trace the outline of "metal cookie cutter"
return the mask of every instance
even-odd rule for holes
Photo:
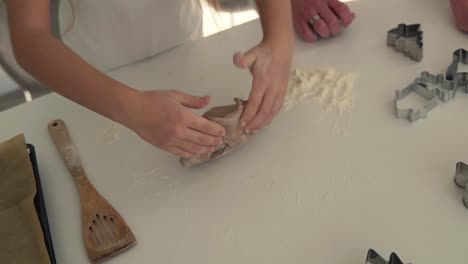
[[[435,92],[425,88],[423,85],[414,82],[405,88],[406,89],[396,91],[395,109],[397,118],[407,119],[411,122],[416,121],[421,118],[426,118],[428,112],[438,105],[438,97]],[[399,101],[400,101],[412,92],[414,92],[419,95],[426,99],[427,101],[422,109],[404,108],[399,107]]]
[[[366,264],[404,264],[397,255],[396,253],[391,253],[390,258],[388,262],[381,257],[377,252],[372,249],[369,249],[366,260]]]
[[[458,162],[456,165],[456,170],[455,177],[454,179],[457,186],[464,189],[464,193],[463,202],[466,208],[468,208],[468,165],[462,162]]]
[[[426,71],[421,73],[421,77],[417,78],[415,82],[423,86],[427,89],[435,92],[440,100],[445,103],[449,101],[454,98],[457,90],[457,86],[456,82],[445,79],[443,74],[434,75]]]
[[[468,93],[468,72],[459,72],[458,69],[459,63],[468,64],[468,51],[463,49],[459,49],[453,52],[453,63],[448,67],[445,78],[444,78],[443,74],[434,75],[427,72],[422,72],[421,76],[418,78],[410,85],[401,91],[396,90],[396,96],[395,105],[397,118],[403,118],[407,119],[411,122],[427,117],[427,112],[433,109],[439,102],[437,98],[444,103],[448,102],[455,97],[458,88],[464,88],[465,92]],[[404,109],[400,108],[398,102],[412,92],[415,92],[428,100],[423,109]]]
[[[459,49],[454,51],[453,56],[453,60],[452,64],[448,67],[446,74],[446,79],[452,81],[456,81],[456,85],[459,87],[464,87],[466,93],[468,93],[468,72],[458,72],[458,67],[459,63],[462,63],[468,65],[468,52],[464,49]]]
[[[407,56],[413,60],[417,61],[421,61],[423,57],[423,31],[420,30],[421,25],[419,24],[405,25],[407,24],[399,24],[397,28],[392,29],[387,32],[387,45],[395,47],[396,50],[403,53]]]

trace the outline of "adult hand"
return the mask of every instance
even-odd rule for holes
[[[454,14],[455,22],[457,26],[461,31],[466,32],[468,33],[468,0],[451,0],[451,4],[453,13]]]
[[[342,31],[342,27],[346,27],[350,25],[355,18],[355,14],[351,12],[348,6],[338,0],[291,0],[292,6],[294,26],[299,35],[306,41],[313,42],[319,38],[327,38],[338,34]]]

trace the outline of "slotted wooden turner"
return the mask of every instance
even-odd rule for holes
[[[76,149],[72,142],[67,128],[63,120],[56,120],[49,123],[48,127],[50,135],[52,138],[73,177],[80,195],[81,210],[82,230],[85,247],[89,258],[92,263],[98,263],[129,248],[135,244],[136,240],[132,232],[124,220],[108,201],[99,194],[90,182],[87,177]]]

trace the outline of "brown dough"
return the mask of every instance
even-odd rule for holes
[[[33,201],[36,191],[35,179],[23,135],[19,135],[10,140],[0,144],[0,263],[31,264],[29,263],[46,264],[50,264],[48,253],[44,243],[43,234]]]
[[[240,125],[240,118],[244,110],[246,102],[238,98],[233,99],[237,104],[215,107],[203,114],[204,117],[221,125],[225,128],[226,133],[223,139],[223,143],[218,146],[213,152],[206,154],[201,154],[193,158],[181,158],[180,161],[184,167],[191,167],[213,160],[215,160],[229,153],[237,148],[241,145],[247,142],[248,137],[244,132]]]

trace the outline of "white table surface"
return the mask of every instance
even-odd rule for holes
[[[48,95],[0,114],[0,141],[24,132],[28,141],[36,146],[56,255],[59,263],[87,263],[81,236],[79,202],[73,181],[47,133],[47,123],[56,118],[65,119],[91,180],[100,192],[111,202],[127,221],[138,239],[138,245],[106,263],[312,263],[363,264],[368,248],[373,248],[386,257],[394,250],[404,261],[419,264],[465,263],[468,214],[461,201],[461,191],[453,183],[455,162],[468,159],[468,121],[468,95],[459,93],[453,102],[438,107],[431,112],[428,119],[412,124],[404,120],[395,119],[392,106],[395,89],[403,88],[423,71],[444,72],[455,49],[468,46],[468,37],[453,27],[448,0],[361,0],[350,3],[357,15],[355,23],[339,37],[312,45],[298,42],[295,54],[295,65],[357,72],[360,76],[355,85],[355,105],[351,115],[338,116],[323,112],[314,104],[302,105],[280,115],[270,127],[257,135],[245,146],[227,157],[199,168],[183,169],[176,158],[147,144],[126,128],[119,126],[119,139],[110,143],[104,132],[113,126],[110,121],[55,94]],[[227,104],[236,96],[247,96],[250,86],[250,74],[235,69],[231,63],[231,55],[254,44],[261,37],[259,23],[255,21],[190,45],[183,46],[151,60],[113,72],[111,76],[139,89],[180,89],[197,94],[213,95],[213,105]],[[425,52],[423,62],[416,63],[386,46],[386,31],[402,22],[411,23],[418,22],[423,24]]]
[[[3,95],[5,95],[13,92],[20,91],[19,87],[18,86],[3,69],[0,65],[0,97]]]

